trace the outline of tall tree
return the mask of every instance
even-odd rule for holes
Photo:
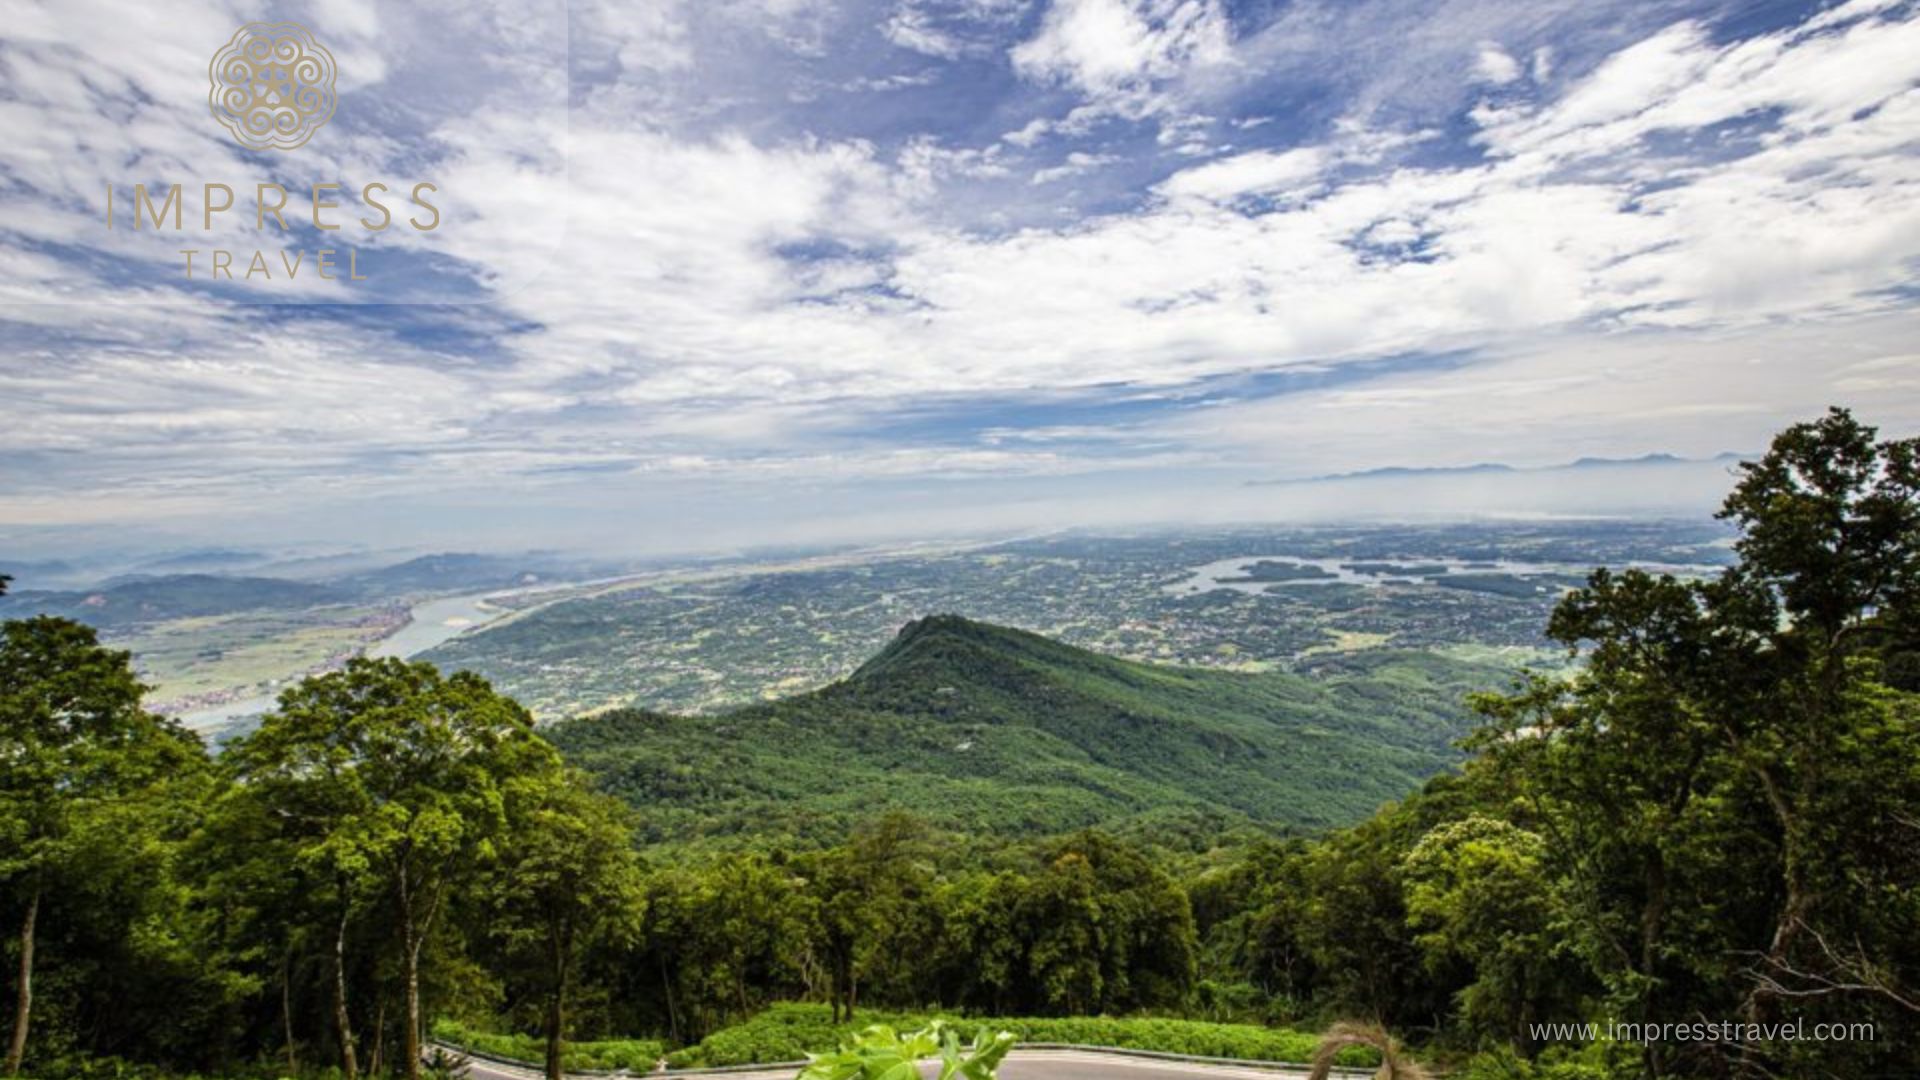
[[[17,894],[24,910],[19,927],[15,1014],[5,1060],[7,1075],[17,1075],[27,1048],[32,1015],[34,959],[42,905],[74,857],[72,842],[86,816],[110,809],[172,769],[205,754],[197,739],[173,724],[144,711],[140,704],[144,689],[133,672],[128,653],[102,648],[93,629],[64,619],[41,617],[0,623],[0,839],[0,878]]]
[[[303,856],[331,871],[339,889],[340,920],[335,947],[342,952],[354,895],[366,889],[385,896],[405,1004],[402,1046],[409,1078],[419,1077],[422,1025],[421,957],[451,891],[493,853],[491,842],[505,826],[505,784],[555,768],[555,754],[536,734],[526,711],[470,672],[444,677],[429,664],[365,659],[353,661],[342,671],[308,679],[283,694],[275,711],[233,750],[238,778],[277,814],[310,825]],[[336,978],[345,982],[345,958],[336,954]],[[351,1047],[351,1034],[342,1030],[343,1047]]]
[[[561,1080],[569,992],[580,960],[586,949],[630,940],[640,930],[645,908],[643,881],[634,849],[630,813],[621,803],[588,790],[582,774],[557,769],[512,779],[505,786],[508,826],[498,845],[499,856],[488,871],[481,890],[493,935],[502,941],[510,958],[534,974],[531,980],[544,1000],[542,1023],[546,1043],[545,1066],[549,1080]]]
[[[1779,435],[1761,461],[1742,464],[1743,476],[1719,514],[1741,527],[1740,564],[1710,595],[1726,626],[1755,645],[1759,680],[1728,671],[1721,678],[1736,692],[1750,685],[1761,691],[1735,697],[1722,719],[1723,731],[1764,792],[1783,840],[1781,883],[1784,895],[1763,961],[1768,969],[1789,970],[1818,919],[1821,886],[1814,873],[1828,839],[1821,817],[1831,786],[1850,781],[1835,775],[1835,748],[1848,731],[1849,700],[1864,673],[1854,660],[1873,651],[1886,626],[1909,621],[1920,602],[1920,439],[1877,442],[1877,431],[1836,408],[1819,421],[1795,425]],[[1755,1018],[1780,987],[1765,977],[1754,982],[1745,1011]]]
[[[1642,1019],[1735,1013],[1750,1024],[1776,1018],[1782,1004],[1852,1003],[1920,1012],[1911,983],[1914,961],[1913,899],[1920,894],[1920,826],[1909,810],[1920,797],[1920,699],[1884,681],[1909,649],[1920,582],[1920,440],[1884,441],[1842,409],[1785,430],[1760,460],[1748,463],[1720,515],[1740,527],[1736,564],[1709,582],[1604,570],[1558,605],[1547,630],[1581,662],[1571,679],[1535,679],[1520,695],[1480,702],[1494,722],[1478,738],[1492,769],[1521,800],[1563,871],[1572,940],[1628,1013]],[[1712,1067],[1758,1076],[1848,1051],[1748,1042],[1717,1049],[1648,1045],[1645,1068],[1656,1076],[1691,1056],[1722,1056]]]

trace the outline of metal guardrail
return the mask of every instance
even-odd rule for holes
[[[497,1055],[452,1043],[430,1040],[426,1044],[427,1048],[439,1050],[458,1057],[482,1061],[495,1065],[522,1070],[536,1076],[544,1076],[544,1063],[534,1062]],[[598,1077],[623,1077],[651,1075],[651,1071],[637,1074],[627,1070],[593,1070],[571,1069],[566,1071],[567,1076]]]

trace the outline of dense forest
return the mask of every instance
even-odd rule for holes
[[[946,615],[909,622],[886,648],[846,679],[813,693],[708,717],[621,710],[556,725],[545,733],[567,758],[642,811],[644,843],[675,848],[814,847],[838,843],[881,809],[907,810],[938,829],[992,839],[1053,837],[1092,825],[1155,837],[1184,820],[1214,836],[1221,828],[1319,829],[1351,823],[1459,761],[1457,741],[1473,727],[1467,695],[1502,678],[1501,670],[1420,653],[1384,650],[1326,661],[1317,676],[1176,668],[1114,659],[1025,632]]]
[[[1737,564],[1710,581],[1601,570],[1562,600],[1547,630],[1572,661],[1565,670],[1482,684],[1459,764],[1381,808],[1379,768],[1404,792],[1449,761],[1444,742],[1463,731],[1360,678],[1352,690],[1101,665],[1036,639],[956,620],[925,621],[841,688],[715,721],[626,713],[537,732],[526,712],[476,677],[398,661],[361,661],[291,688],[258,730],[212,753],[194,736],[145,711],[127,655],[102,648],[90,627],[47,616],[0,625],[0,903],[14,1006],[5,1071],[30,1075],[418,1075],[422,1037],[438,1022],[541,1036],[553,1072],[569,1038],[648,1036],[666,1050],[707,1046],[743,1022],[826,1014],[826,1027],[881,1010],[1026,1017],[1159,1016],[1319,1028],[1343,1019],[1375,1021],[1465,1078],[1910,1076],[1920,1007],[1920,440],[1889,441],[1838,411],[1781,433],[1763,459],[1742,466],[1721,515],[1739,530]],[[1605,1024],[1689,1026],[1610,1040]],[[1033,782],[995,798],[991,778],[1002,767]],[[961,726],[979,735],[979,758],[946,741]],[[1595,1038],[1540,1027],[1581,1021],[1603,1025]],[[708,809],[724,822],[719,843],[698,826]],[[1060,695],[1054,708],[1030,707],[1035,685]],[[1155,795],[1186,791],[1155,816]]]

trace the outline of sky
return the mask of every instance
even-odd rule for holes
[[[1462,514],[1703,513],[1728,480],[1720,453],[1752,453],[1779,427],[1843,404],[1894,435],[1920,432],[1920,14],[1914,2],[1706,3],[1654,0],[433,0],[424,3],[0,0],[0,552],[57,553],[94,545],[227,543],[683,551],[1071,526]],[[301,21],[338,61],[334,117],[298,150],[245,150],[208,113],[208,60],[245,22]],[[399,194],[431,181],[441,226],[321,234],[304,221],[309,184],[336,181],[350,222],[361,185],[377,179]],[[185,279],[180,250],[308,251],[354,247],[366,281]],[[133,184],[185,184],[185,234],[126,229]],[[1504,480],[1308,483],[1318,476],[1496,462],[1523,470]],[[291,231],[256,227],[249,195],[257,181],[292,190]],[[1699,458],[1692,471],[1551,470],[1578,458]],[[240,210],[200,230],[201,183],[238,189]],[[120,198],[120,227],[103,224],[107,188]]]

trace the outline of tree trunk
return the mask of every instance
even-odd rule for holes
[[[569,975],[570,933],[564,928],[550,930],[548,941],[551,985],[549,989],[548,1007],[545,1022],[546,1049],[545,1064],[547,1080],[563,1080],[562,1059],[564,1041],[565,997]]]
[[[281,1006],[287,1065],[290,1074],[297,1074],[299,1070],[297,1061],[290,988],[292,969],[292,948],[290,944],[283,957]]]
[[[368,1070],[370,1076],[377,1077],[383,1074],[385,1048],[387,996],[384,991],[378,994]]]
[[[671,981],[668,976],[664,952],[656,953],[670,1022],[670,1029],[674,1044],[679,1044],[681,1038],[679,1021]]]
[[[557,989],[550,995],[545,1023],[546,1046],[545,1069],[547,1080],[564,1080],[562,1066],[564,1018],[563,993]]]
[[[405,1074],[409,1080],[420,1080],[421,1054],[420,1035],[421,1011],[419,977],[419,951],[420,941],[416,940],[408,946],[405,957],[406,1025],[403,1043],[406,1059]]]
[[[37,880],[20,930],[17,1004],[13,1029],[6,1062],[7,1076],[18,1076],[25,1053],[31,1010],[33,965],[37,915],[41,897],[41,889]]]
[[[341,1050],[343,1070],[346,1080],[357,1080],[358,1068],[348,1006],[346,966],[346,937],[350,910],[343,904],[341,917],[337,929],[334,952],[335,966],[334,995],[335,1018]]]

